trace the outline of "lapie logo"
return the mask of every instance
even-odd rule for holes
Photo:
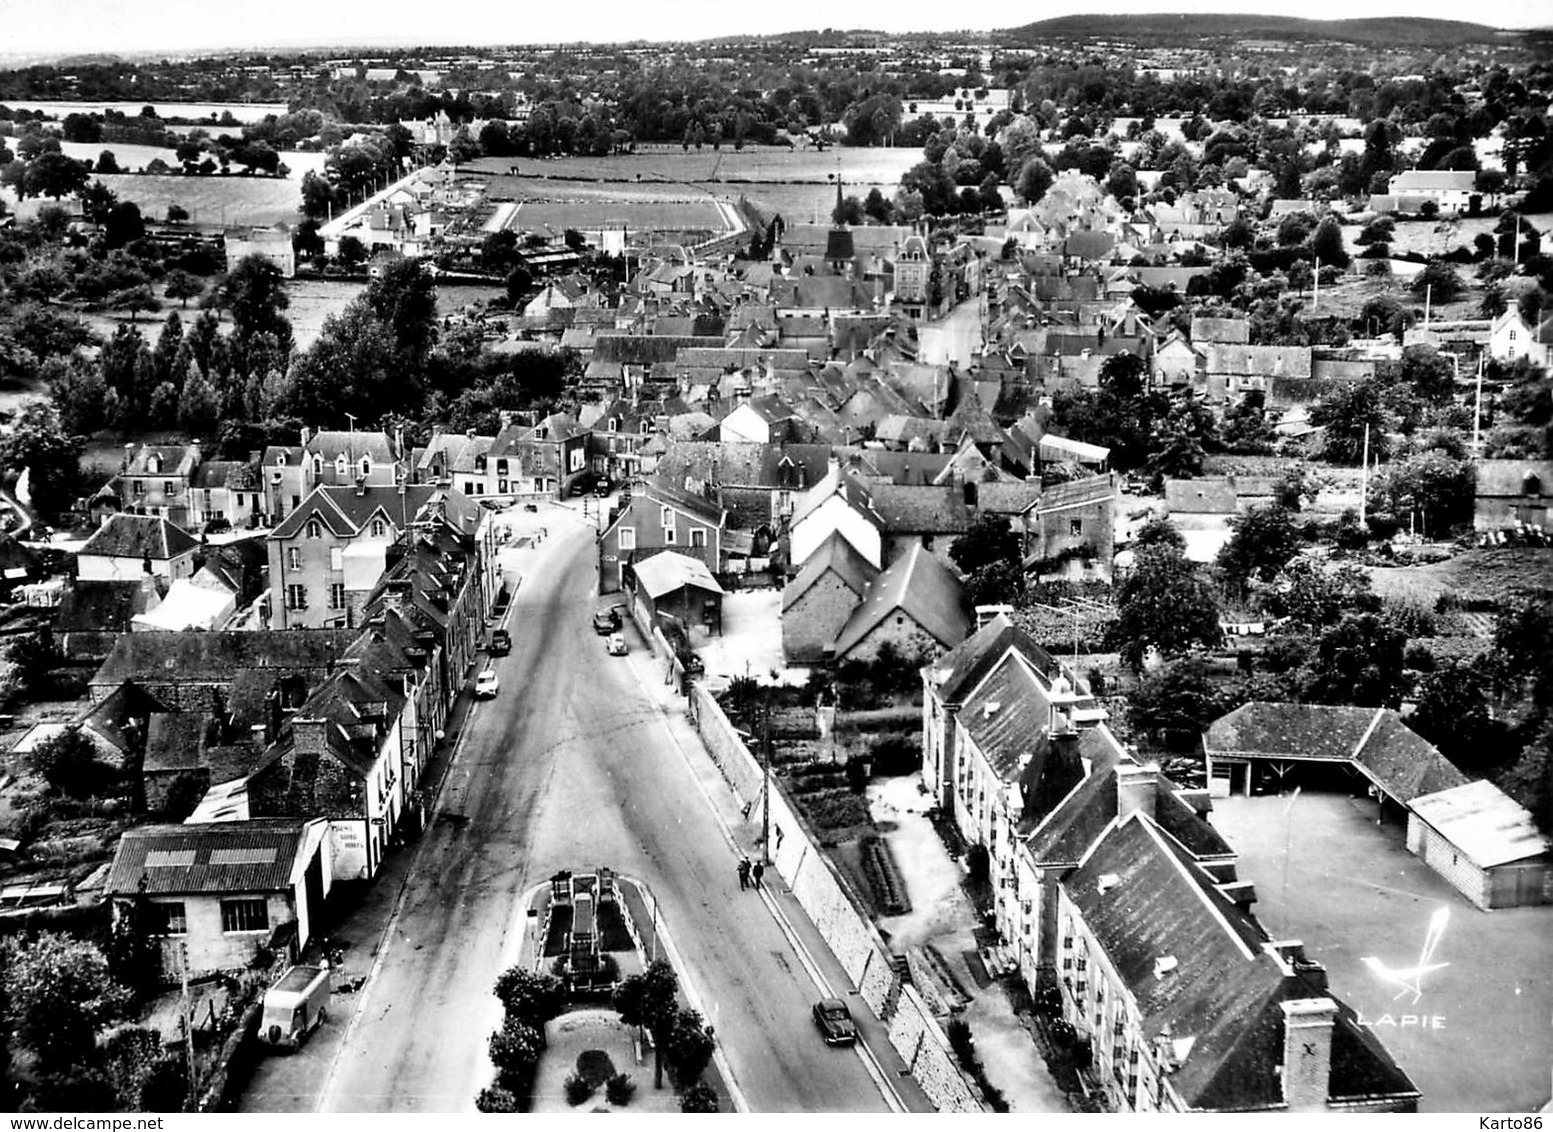
[[[1448,963],[1432,961],[1449,920],[1449,907],[1441,907],[1431,918],[1416,966],[1393,968],[1377,957],[1364,957],[1360,959],[1370,971],[1387,984],[1400,988],[1394,997],[1394,1001],[1411,994],[1411,1004],[1416,1005],[1423,996],[1423,985],[1425,977],[1448,966]]]

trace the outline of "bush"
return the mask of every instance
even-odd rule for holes
[[[967,852],[966,858],[970,881],[976,884],[986,884],[990,876],[990,855],[988,849],[983,845],[978,844],[972,846]]]
[[[629,1075],[622,1073],[617,1073],[608,1079],[605,1088],[606,1099],[612,1104],[622,1106],[629,1104],[636,1090],[636,1086]]]
[[[594,1084],[584,1077],[574,1073],[566,1078],[564,1086],[567,1100],[570,1105],[575,1106],[579,1105],[591,1097],[594,1091]]]
[[[1435,659],[1431,650],[1424,644],[1415,641],[1409,643],[1404,650],[1404,667],[1422,672],[1432,672],[1436,668]]]
[[[855,792],[861,793],[865,788],[870,775],[870,764],[868,759],[853,755],[847,758],[845,766],[845,774],[849,787]]]
[[[504,1088],[494,1086],[482,1090],[476,1097],[476,1106],[478,1111],[484,1113],[515,1113],[521,1111],[514,1093]]]
[[[921,767],[920,739],[913,733],[891,733],[876,739],[871,748],[874,772],[879,775],[900,775],[916,773]]]
[[[611,1059],[604,1050],[586,1050],[577,1057],[577,1074],[586,1080],[592,1088],[597,1088],[615,1075],[615,1068]]]
[[[716,1091],[703,1082],[698,1081],[685,1091],[681,1099],[681,1111],[687,1113],[715,1113],[719,1111],[719,1103]]]
[[[945,1025],[945,1033],[951,1047],[962,1067],[968,1067],[975,1059],[975,1050],[974,1039],[969,1024],[962,1018],[953,1018]]]

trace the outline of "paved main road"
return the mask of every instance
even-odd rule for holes
[[[268,1094],[283,1107],[344,1111],[470,1111],[475,1093],[491,1080],[485,1040],[500,1019],[491,984],[513,957],[523,894],[556,871],[605,865],[646,882],[659,899],[664,924],[690,969],[689,980],[715,1029],[738,1087],[754,1111],[835,1110],[884,1111],[887,1105],[860,1056],[821,1044],[808,1016],[816,991],[797,954],[758,896],[738,891],[734,858],[692,770],[653,699],[636,675],[653,667],[641,648],[630,658],[610,658],[588,624],[595,601],[591,528],[553,536],[523,580],[510,621],[515,648],[496,664],[501,683],[499,698],[476,705],[405,888],[401,909],[344,1034],[318,1055],[317,1084]],[[270,1071],[266,1089],[284,1090]]]

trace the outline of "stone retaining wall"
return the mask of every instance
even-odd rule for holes
[[[778,784],[770,796],[771,854],[774,866],[862,994],[865,1004],[889,1029],[890,1040],[925,1093],[941,1112],[982,1112],[977,1092],[957,1067],[934,1013],[912,986],[900,984],[891,953],[848,884],[824,854]],[[760,801],[762,770],[715,700],[698,684],[691,690],[691,717],[709,753],[740,800],[752,809]]]

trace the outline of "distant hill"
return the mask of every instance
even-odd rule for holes
[[[1245,14],[1087,14],[1054,18],[995,33],[1001,38],[1020,43],[1037,43],[1057,38],[1089,39],[1100,38],[1156,41],[1162,44],[1210,39],[1280,39],[1294,42],[1343,41],[1365,46],[1436,48],[1441,50],[1467,42],[1502,42],[1511,34],[1489,26],[1465,22],[1418,18],[1380,18],[1337,20],[1316,20],[1249,13]]]

